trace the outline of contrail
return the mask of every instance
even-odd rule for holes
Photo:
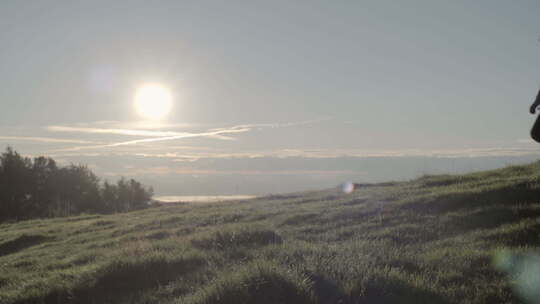
[[[90,149],[108,148],[145,143],[200,137],[210,137],[225,140],[233,139],[231,137],[223,136],[223,134],[227,134],[242,133],[250,131],[255,128],[277,128],[297,126],[317,123],[330,120],[333,118],[323,118],[325,119],[311,120],[298,122],[282,123],[250,124],[237,125],[232,127],[211,129],[205,132],[200,133],[157,131],[118,129],[85,128],[77,127],[49,126],[47,129],[54,132],[75,132],[90,133],[113,134],[135,136],[144,136],[153,138],[147,138],[94,146],[83,146],[57,150],[54,152],[76,151]]]
[[[91,149],[109,148],[114,147],[130,145],[153,142],[165,141],[181,139],[185,138],[206,137],[210,137],[223,134],[241,133],[250,131],[250,128],[236,128],[232,129],[214,131],[199,133],[178,133],[178,135],[172,136],[161,137],[153,138],[148,138],[136,140],[120,142],[111,144],[91,146],[84,146],[76,147],[65,149],[55,150],[55,152],[76,151]]]

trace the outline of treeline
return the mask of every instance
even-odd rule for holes
[[[0,156],[0,222],[8,220],[18,220],[42,217],[69,216],[84,213],[109,213],[124,212],[147,207],[153,195],[153,190],[132,179],[128,180],[122,178],[115,183],[103,182],[87,167],[82,165],[71,165],[60,168],[52,158],[38,157],[32,159],[22,156],[9,147]]]

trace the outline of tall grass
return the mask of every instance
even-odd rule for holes
[[[540,269],[540,262],[535,263],[540,240],[540,162],[529,165],[463,175],[424,176],[414,181],[371,185],[348,195],[334,189],[259,198],[253,200],[210,204],[189,204],[166,206],[118,215],[84,215],[75,217],[25,221],[0,225],[0,303],[309,303],[524,303],[539,290],[529,288],[536,277],[528,269]],[[529,282],[517,278],[532,278]]]

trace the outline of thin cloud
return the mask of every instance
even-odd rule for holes
[[[134,130],[136,129],[114,129],[96,128],[80,127],[58,126],[48,126],[47,130],[51,132],[63,132],[76,133],[99,134],[109,134],[118,135],[133,136],[156,137],[163,137],[180,136],[190,134],[186,132],[162,131]]]
[[[229,136],[222,135],[216,134],[218,135],[211,135],[207,137],[220,140],[231,141],[237,140],[236,138]]]
[[[119,121],[112,121],[104,120],[106,121],[83,122],[70,124],[68,127],[92,128],[111,129],[134,129],[141,130],[171,129],[186,128],[201,127],[201,124],[187,123],[170,123],[147,121],[135,121],[131,122]]]
[[[152,138],[142,139],[116,143],[107,145],[104,147],[113,147],[143,143],[174,140],[187,138],[202,137],[211,137],[216,136],[222,134],[241,133],[246,132],[250,130],[249,128],[231,128],[233,129],[208,132],[198,133],[185,133],[177,135],[164,137]]]
[[[524,139],[519,139],[515,142],[522,144],[535,144],[536,142],[530,138],[522,138]]]
[[[35,137],[15,136],[0,136],[0,140],[17,141],[30,141],[34,142],[53,143],[59,143],[80,144],[99,144],[99,142],[89,141],[80,140],[64,139],[60,138],[42,137]]]
[[[172,126],[186,126],[186,124],[178,125],[157,125],[148,127],[148,126],[143,129],[113,128],[103,128],[89,127],[87,123],[74,126],[65,126],[57,125],[47,126],[46,129],[51,132],[83,133],[92,134],[106,134],[132,136],[157,137],[171,137],[188,135],[192,133],[186,132],[164,131],[156,131],[144,130],[144,129],[169,128]],[[242,129],[269,128],[279,128],[297,126],[319,123],[325,121],[331,120],[333,118],[323,118],[325,119],[310,120],[298,122],[280,123],[247,124],[238,125],[230,127],[209,129],[208,132],[216,132]],[[209,135],[219,139],[230,140],[234,138],[224,136],[220,136],[216,135]],[[105,121],[103,122],[96,122],[100,124],[110,124],[114,122]],[[142,123],[137,125],[142,126]]]
[[[126,151],[90,153],[75,152],[77,150],[67,149],[74,152],[67,153],[53,154],[60,156],[68,156],[72,157],[81,156],[132,156],[148,158],[165,159],[170,159],[174,162],[190,162],[207,159],[222,159],[287,158],[327,159],[332,158],[342,158],[405,157],[461,158],[490,157],[516,157],[523,156],[540,155],[540,151],[536,148],[516,147],[502,147],[459,149],[400,149],[378,150],[346,149],[287,149],[252,151],[237,152],[224,150],[219,150],[208,147],[160,147],[159,149],[147,148],[143,145],[134,147],[133,151]],[[112,145],[101,145],[99,146],[81,147],[75,148],[82,150],[85,148],[108,147]],[[197,136],[208,136],[209,133],[201,133]],[[131,145],[132,141],[118,144]],[[151,140],[162,140],[162,138],[156,138]],[[160,151],[153,154],[152,150]],[[70,152],[68,151],[57,151],[60,152]]]
[[[269,151],[224,152],[214,151],[193,151],[189,153],[176,154],[178,153],[159,154],[145,153],[144,156],[149,157],[172,158],[176,162],[193,161],[203,159],[230,159],[253,158],[304,158],[317,159],[340,158],[351,158],[396,157],[432,157],[436,158],[493,157],[540,155],[539,149],[517,148],[479,148],[477,149],[419,150],[421,149],[395,150],[382,150],[372,151],[349,149],[327,149],[314,150],[292,149],[285,149]]]
[[[57,152],[64,151],[77,151],[87,149],[114,148],[115,147],[133,145],[145,143],[183,139],[187,138],[208,137],[219,136],[217,135],[225,134],[242,133],[251,130],[247,128],[235,128],[237,127],[226,130],[212,131],[208,132],[196,133],[177,133],[177,135],[162,137],[150,138],[128,141],[114,143],[110,144],[93,146],[75,147],[66,149],[56,150]]]
[[[257,124],[250,124],[238,125],[227,128],[221,128],[211,129],[205,132],[196,133],[186,132],[160,131],[135,130],[123,129],[111,129],[93,128],[79,127],[57,126],[50,126],[46,128],[53,132],[76,132],[98,134],[112,134],[134,136],[138,136],[153,137],[142,139],[120,142],[104,145],[77,147],[59,150],[56,152],[67,151],[77,151],[85,149],[94,149],[107,148],[148,143],[164,141],[168,141],[188,138],[205,137],[223,140],[233,140],[234,138],[223,134],[231,134],[248,132],[255,128],[276,128],[297,126],[318,123],[325,121],[331,120],[331,118],[323,118],[325,119],[312,120],[299,122],[283,123]]]
[[[334,119],[330,117],[328,118],[323,118],[319,119],[302,121],[298,122],[278,123],[270,123],[250,124],[246,124],[238,125],[231,128],[247,128],[252,129],[261,128],[282,128],[289,127],[306,125],[315,124],[327,121],[333,120]],[[215,131],[224,130],[228,128],[213,128],[215,129],[211,129],[211,131]]]
[[[360,170],[311,170],[307,169],[301,170],[217,170],[207,169],[185,168],[155,167],[149,168],[133,169],[123,172],[118,172],[114,175],[145,176],[186,175],[303,175],[307,176],[320,175],[355,175],[360,174],[365,175],[368,171]],[[112,172],[107,173],[111,174]]]

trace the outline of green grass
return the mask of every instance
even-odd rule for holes
[[[427,176],[408,182],[385,183],[362,188],[351,194],[331,190],[272,196],[245,201],[208,204],[186,204],[165,206],[116,215],[85,215],[74,217],[25,221],[0,225],[0,303],[329,303],[521,303],[523,296],[540,294],[539,290],[523,288],[520,281],[532,285],[536,277],[527,278],[526,269],[540,269],[540,260],[536,254],[540,245],[540,163],[457,176],[449,175]]]

